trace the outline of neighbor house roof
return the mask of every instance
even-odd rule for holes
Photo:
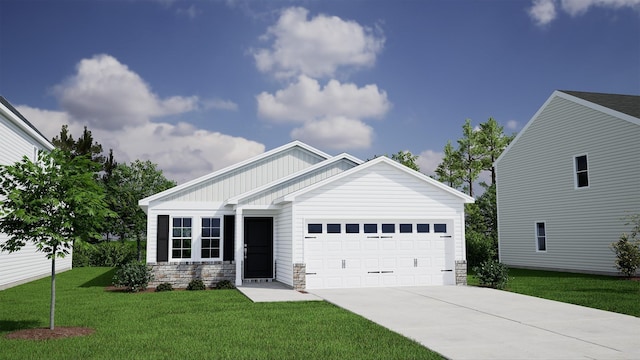
[[[611,109],[640,119],[640,96],[636,95],[609,94],[603,93],[571,91],[561,90],[562,92]]]
[[[0,95],[0,112],[2,113],[11,121],[37,141],[47,149],[52,150],[54,146],[41,132],[18,111],[7,99]]]
[[[466,203],[471,203],[475,202],[475,199],[432,178],[384,156],[381,156],[326,179],[284,196],[274,202],[274,203],[295,201],[296,198],[309,192],[339,180],[370,168],[382,163],[387,164],[426,183],[443,190],[448,193],[461,199]]]

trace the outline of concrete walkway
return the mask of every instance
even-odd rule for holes
[[[416,341],[450,359],[640,359],[640,318],[485,288],[461,286],[435,286],[431,287],[411,287],[317,290],[310,291],[336,305],[351,311]]]
[[[271,282],[265,282],[247,283],[237,288],[241,292],[253,302],[278,302],[301,301],[322,301],[322,299],[312,294],[296,291],[286,285],[276,281]]]

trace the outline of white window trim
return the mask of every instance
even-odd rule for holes
[[[224,216],[199,216],[198,221],[197,246],[193,246],[198,248],[197,256],[195,261],[223,261],[224,248],[223,250],[224,242],[223,236],[224,226]],[[218,238],[219,242],[219,256],[215,258],[202,258],[201,254],[202,246],[202,219],[207,218],[211,219],[215,218],[219,219],[220,225],[220,230]],[[209,237],[210,239],[214,239],[214,237]],[[192,259],[194,257],[192,251]]]
[[[194,216],[186,215],[178,215],[174,216],[170,216],[169,239],[169,262],[176,262],[193,261],[194,253]],[[173,225],[173,220],[176,218],[182,218],[180,219],[191,218],[191,242],[192,246],[191,251],[191,258],[173,258],[173,242],[174,238],[173,233],[174,226]]]
[[[573,156],[572,161],[573,159],[573,173],[574,185],[574,189],[577,190],[589,189],[591,184],[591,178],[590,173],[591,171],[590,166],[589,157],[588,153],[581,153],[583,154],[578,154]],[[586,169],[587,175],[588,184],[587,186],[579,187],[578,184],[578,172],[576,164],[577,157],[581,157],[582,156],[586,156],[587,164],[587,171]]]
[[[206,262],[212,262],[223,261],[224,251],[224,215],[217,214],[213,215],[206,214],[208,215],[180,215],[170,216],[169,243],[169,262],[193,262],[197,261]],[[202,233],[202,218],[220,218],[220,246],[219,257],[215,258],[202,258],[201,255]],[[173,218],[190,218],[192,222],[191,225],[191,258],[173,258]]]
[[[546,226],[546,221],[535,221],[534,224],[534,236],[535,244],[534,242],[535,248],[537,253],[546,253],[548,248],[548,230]],[[539,249],[538,238],[538,224],[541,223],[544,225],[545,233],[544,237],[545,241],[545,250],[541,250]]]

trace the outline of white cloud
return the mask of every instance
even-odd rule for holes
[[[196,8],[195,5],[191,4],[188,8],[180,8],[176,11],[178,15],[184,15],[191,19],[193,19],[201,13],[201,11]]]
[[[279,78],[286,78],[293,77],[303,74],[313,77],[333,76],[339,67],[369,67],[374,65],[377,56],[383,48],[385,39],[382,35],[377,35],[372,29],[362,26],[354,21],[344,20],[336,16],[319,15],[308,21],[308,10],[300,7],[293,7],[283,10],[276,24],[268,28],[267,32],[260,38],[265,41],[272,41],[271,47],[254,50],[253,55],[258,69],[264,73],[270,73]]]
[[[238,105],[232,101],[219,99],[215,99],[203,101],[203,105],[205,109],[211,109],[226,110],[233,111],[238,110]]]
[[[263,92],[257,96],[258,108],[258,116],[282,123],[286,122],[299,123],[316,119],[338,116],[361,119],[366,118],[379,118],[385,115],[392,105],[387,98],[386,92],[379,90],[376,85],[368,85],[359,88],[355,84],[349,83],[343,84],[336,80],[331,80],[322,89],[317,80],[301,75],[296,83],[290,84],[287,88],[278,91],[274,94]]]
[[[362,149],[370,147],[374,136],[372,128],[360,120],[337,116],[339,117],[330,117],[325,119],[309,121],[302,126],[291,131],[291,137],[321,148],[345,150],[346,149]]]
[[[513,130],[512,131],[517,129],[519,124],[516,120],[509,120],[506,125],[506,129],[511,130]]]
[[[61,111],[44,110],[23,105],[16,108],[49,139],[59,134],[62,125],[68,124],[70,133],[76,137],[81,134],[85,125],[91,130],[95,141],[101,144],[105,152],[112,148],[117,162],[130,162],[137,159],[148,160],[157,163],[167,177],[181,183],[264,152],[264,145],[247,139],[201,129],[186,121],[175,124],[154,121],[154,117],[172,114],[180,114],[196,108],[196,97],[174,96],[161,100],[138,75],[109,55],[102,55],[82,60],[78,66],[76,75],[57,87],[55,92],[62,107]],[[217,106],[233,108],[233,102],[223,102]]]
[[[439,152],[431,150],[425,150],[420,153],[417,158],[416,162],[420,168],[421,172],[427,175],[435,175],[435,170],[442,161],[444,154],[443,152]]]
[[[556,10],[558,1],[560,2],[563,11],[574,17],[586,13],[590,8],[595,7],[608,8],[612,9],[629,8],[640,11],[640,0],[533,0],[532,6],[528,9],[529,14],[537,24],[542,26],[546,25],[555,19],[558,15]]]
[[[188,112],[197,108],[198,98],[194,96],[189,97],[175,96],[165,99],[160,99],[143,80],[140,76],[111,56],[104,54],[81,60],[77,67],[77,73],[55,88],[54,92],[58,99],[63,110],[76,121],[86,122],[92,128],[116,129],[125,126],[136,126],[144,124],[151,117],[163,116]]]

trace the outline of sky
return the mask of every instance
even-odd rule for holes
[[[424,173],[430,176],[441,160],[444,146],[459,139],[466,118],[475,126],[493,116],[507,134],[518,133],[556,89],[640,95],[640,0],[343,0],[316,1],[200,0],[126,0],[104,1],[74,0],[0,0],[0,94],[6,98],[50,140],[59,133],[64,123],[77,138],[85,125],[106,151],[113,149],[116,161],[152,160],[168,178],[182,183],[298,139],[331,155],[346,152],[365,160],[381,154],[412,151]]]

